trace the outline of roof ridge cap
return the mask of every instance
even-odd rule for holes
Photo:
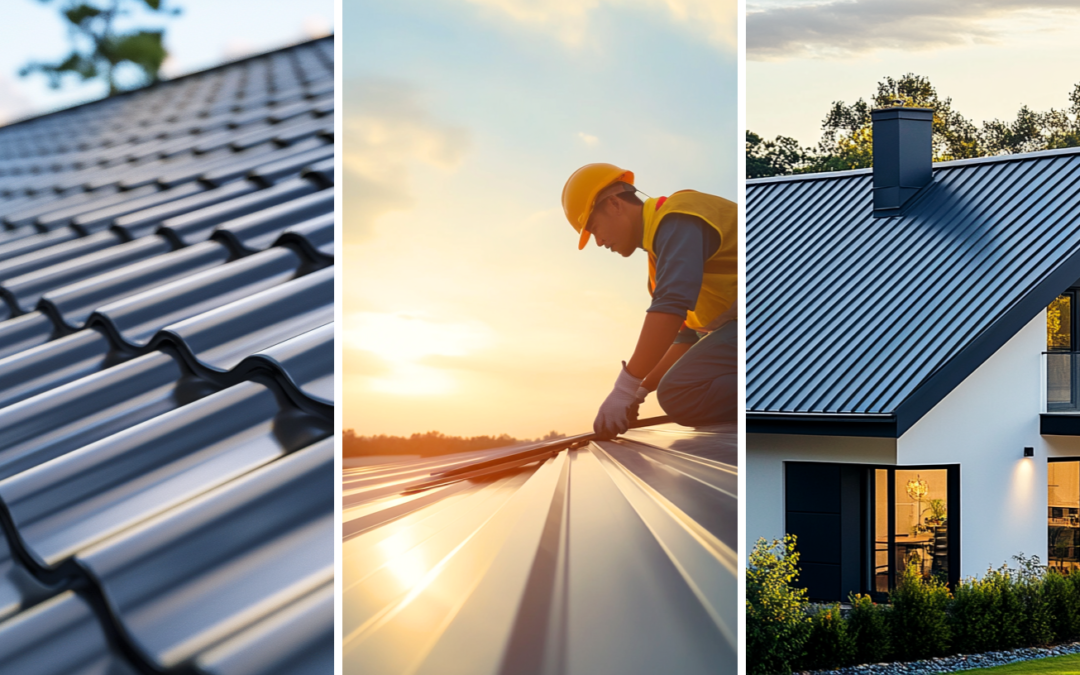
[[[934,170],[945,168],[959,168],[984,164],[1033,160],[1058,156],[1080,154],[1080,147],[1068,147],[1021,153],[1015,153],[936,162],[931,166]],[[861,175],[872,175],[872,168],[867,168],[838,171],[831,171],[802,174],[790,174],[750,179],[746,180],[747,187],[751,186],[798,181],[807,181],[846,178]]]

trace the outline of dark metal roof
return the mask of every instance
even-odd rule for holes
[[[634,430],[613,441],[594,441],[582,448],[533,455],[531,465],[512,466],[527,446],[346,470],[343,489],[343,663],[345,671],[375,675],[406,673],[563,673],[568,674],[735,673],[737,645],[737,447],[735,425],[696,429],[667,425]],[[417,490],[436,474],[460,473],[494,458],[507,459],[509,469]]]
[[[0,672],[38,675],[170,672],[232,674],[330,673],[333,669],[333,256],[333,40],[326,37],[107,99],[0,128],[0,562]]]
[[[933,181],[908,204],[902,217],[873,219],[870,170],[747,181],[747,405],[751,431],[794,425],[802,432],[839,414],[839,427],[856,414],[862,427],[880,420],[883,428],[872,435],[899,436],[1080,276],[1080,149],[1070,149],[934,164]]]

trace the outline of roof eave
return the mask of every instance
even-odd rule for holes
[[[823,413],[801,412],[769,412],[746,411],[746,433],[764,433],[806,435],[849,436],[897,438],[897,415],[886,413]]]

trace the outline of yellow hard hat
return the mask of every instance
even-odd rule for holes
[[[584,248],[589,240],[590,234],[585,228],[596,202],[597,195],[605,188],[617,182],[634,183],[634,173],[607,163],[594,163],[585,165],[574,172],[567,181],[562,192],[562,204],[566,217],[575,230],[580,233],[579,250]]]

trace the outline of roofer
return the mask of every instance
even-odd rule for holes
[[[736,301],[737,285],[737,206],[731,200],[687,189],[665,197],[640,199],[633,173],[604,162],[584,166],[573,173],[562,190],[562,206],[567,219],[580,234],[579,249],[583,249],[592,234],[597,244],[628,258],[639,247],[648,253],[648,285],[652,296],[633,356],[625,362],[612,390],[599,409],[593,431],[607,439],[626,431],[648,393],[655,390],[660,407],[676,422],[689,427],[736,421],[737,361]]]

